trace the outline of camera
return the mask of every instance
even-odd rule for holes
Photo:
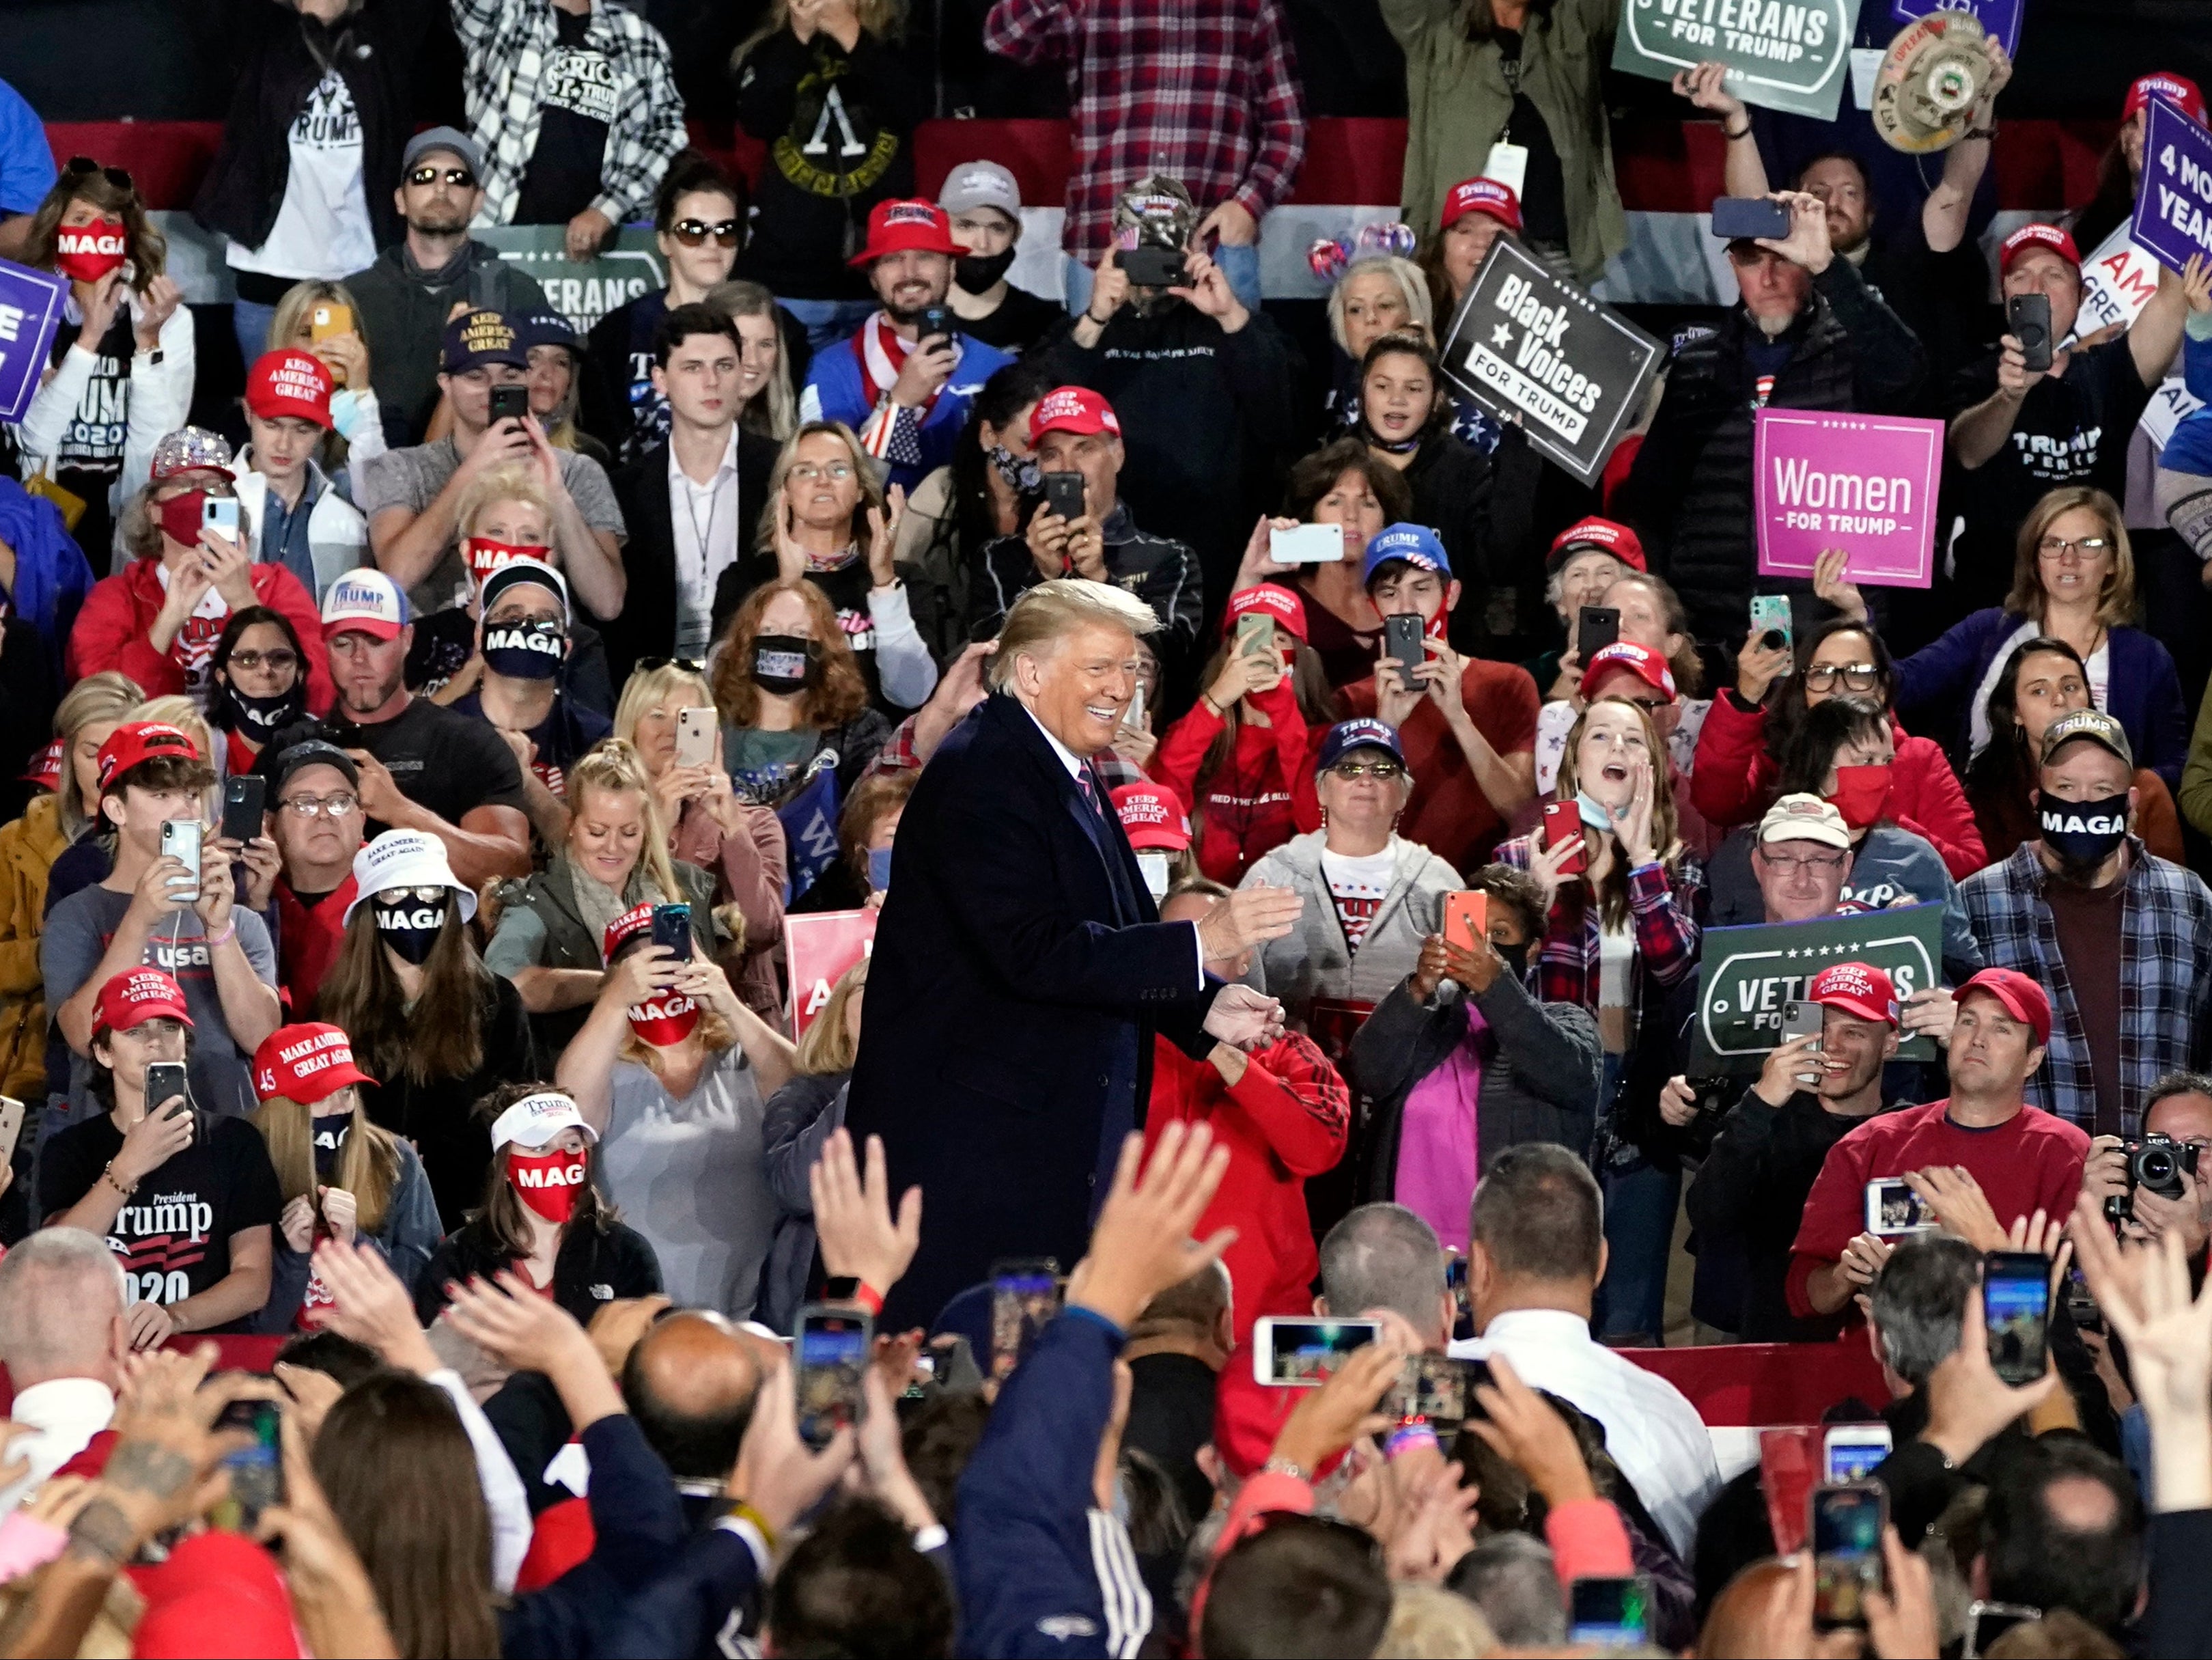
[[[2124,1157],[2127,1193],[2106,1198],[2104,1207],[2108,1219],[2115,1223],[2132,1214],[2134,1192],[2141,1187],[2169,1200],[2180,1200],[2187,1191],[2187,1179],[2197,1171],[2200,1148],[2192,1144],[2178,1143],[2164,1134],[2147,1131],[2139,1141],[2124,1142],[2121,1150]]]

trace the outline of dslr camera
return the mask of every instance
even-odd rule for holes
[[[2135,1191],[2141,1187],[2169,1200],[2180,1200],[2187,1191],[2187,1179],[2197,1171],[2200,1148],[2192,1144],[2178,1143],[2164,1134],[2147,1131],[2140,1140],[2124,1143],[2121,1149],[2124,1158],[2127,1190],[2124,1195],[2108,1197],[2104,1205],[2108,1219],[2116,1223],[2131,1215]]]

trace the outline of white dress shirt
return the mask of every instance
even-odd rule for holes
[[[22,1479],[0,1490],[0,1515],[10,1511],[89,1444],[94,1436],[110,1426],[115,1409],[115,1396],[107,1386],[90,1378],[64,1377],[34,1384],[16,1394],[8,1416],[15,1423],[31,1426],[34,1432],[15,1439],[7,1449],[8,1459],[27,1459],[30,1470]]]
[[[738,430],[733,422],[721,460],[711,479],[703,484],[693,481],[680,466],[672,437],[670,443],[667,473],[677,592],[676,657],[702,662],[710,641],[712,605],[720,573],[740,556],[738,487],[737,470]]]
[[[1566,1310],[1525,1309],[1498,1315],[1480,1337],[1453,1342],[1448,1351],[1454,1358],[1482,1359],[1502,1353],[1525,1383],[1566,1400],[1604,1427],[1607,1450],[1681,1560],[1690,1560],[1698,1517],[1720,1490],[1721,1480],[1709,1432],[1689,1402],[1670,1383],[1592,1340],[1587,1320]]]
[[[504,1445],[459,1372],[448,1367],[427,1374],[424,1380],[443,1391],[453,1402],[471,1445],[491,1527],[494,1587],[501,1596],[511,1595],[532,1541],[534,1523],[529,1510],[527,1493]]]

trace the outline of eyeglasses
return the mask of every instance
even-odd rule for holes
[[[1673,707],[1672,702],[1663,697],[1647,697],[1642,698],[1624,697],[1609,699],[1606,701],[1619,701],[1631,702],[1649,716],[1654,715],[1658,712]]]
[[[64,170],[64,174],[73,178],[99,173],[112,185],[119,190],[135,192],[135,186],[131,174],[125,169],[112,167],[103,167],[92,157],[78,155],[70,159]]]
[[[252,672],[265,667],[276,673],[295,670],[300,660],[297,654],[289,648],[274,648],[267,651],[245,649],[234,651],[226,660],[225,667]]]
[[[1809,666],[1805,672],[1805,683],[1809,689],[1826,691],[1832,689],[1840,678],[1846,689],[1860,691],[1873,690],[1877,684],[1878,672],[1875,664],[1856,663],[1846,665],[1816,664]]]
[[[2045,535],[2039,543],[2039,554],[2041,558],[2056,562],[2064,560],[2069,554],[2084,561],[2096,558],[2110,551],[2113,546],[2112,540],[2101,535],[2070,539]]]
[[[821,465],[805,463],[796,463],[787,469],[787,477],[805,483],[810,483],[825,477],[834,482],[845,482],[854,477],[854,470],[849,463],[837,462]]]
[[[1383,781],[1394,781],[1405,775],[1406,769],[1400,763],[1392,760],[1381,760],[1370,763],[1340,762],[1328,769],[1333,776],[1349,781],[1371,776]]]
[[[424,165],[416,167],[407,174],[407,183],[416,187],[433,186],[441,180],[447,185],[460,189],[473,189],[477,181],[471,171],[465,167],[450,167],[441,169],[434,166]]]
[[[687,217],[671,225],[671,233],[682,246],[696,248],[704,245],[710,237],[722,248],[734,248],[738,246],[741,227],[739,220],[733,218],[711,222]]]
[[[1759,857],[1771,870],[1788,877],[1798,877],[1809,872],[1831,873],[1840,869],[1844,862],[1844,855],[1838,854],[1829,855],[1792,855],[1772,854],[1761,848]]]
[[[311,820],[325,813],[333,819],[342,818],[351,813],[360,804],[356,795],[342,792],[325,798],[302,794],[282,800],[279,805],[296,816]]]

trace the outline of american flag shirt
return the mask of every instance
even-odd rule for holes
[[[1140,179],[1154,173],[1180,179],[1203,210],[1232,199],[1257,220],[1287,195],[1304,154],[1305,127],[1291,48],[1275,0],[1000,0],[986,18],[983,40],[988,51],[1024,65],[1064,64],[1074,103],[1073,168],[1068,179],[1064,248],[1085,264],[1095,264],[1111,245],[1113,203]]]

